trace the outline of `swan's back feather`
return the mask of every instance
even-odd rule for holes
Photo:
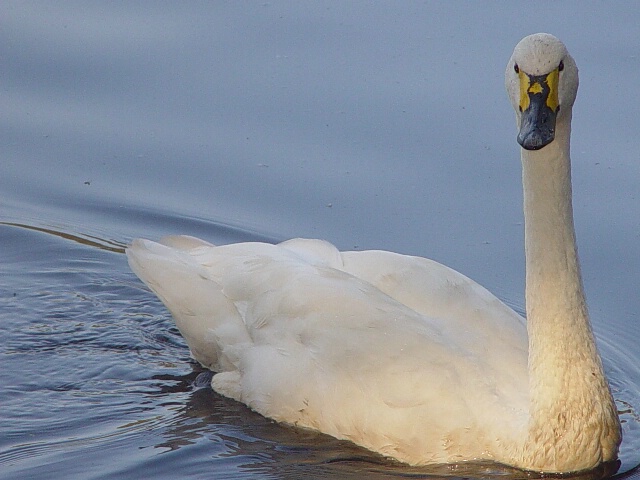
[[[196,360],[218,372],[212,383],[218,392],[241,401],[270,418],[317,429],[412,463],[455,461],[446,445],[463,445],[468,454],[486,458],[506,431],[517,436],[517,426],[526,423],[526,334],[520,318],[487,291],[464,276],[435,262],[384,252],[340,252],[327,242],[298,239],[281,244],[245,243],[215,247],[189,238],[172,237],[161,244],[137,239],[127,251],[133,269],[170,309]],[[494,335],[497,327],[506,334]]]

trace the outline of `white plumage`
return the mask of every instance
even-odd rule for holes
[[[259,413],[279,421],[320,430],[410,464],[421,465],[487,459],[527,469],[560,472],[582,470],[615,459],[620,438],[619,423],[588,320],[576,254],[571,206],[569,147],[571,109],[577,88],[577,68],[561,42],[548,34],[536,34],[520,41],[507,68],[506,81],[521,131],[526,231],[528,323],[480,285],[447,267],[427,259],[380,251],[342,252],[322,240],[294,239],[281,244],[245,243],[217,247],[189,236],[167,237],[159,243],[138,239],[126,250],[132,269],[160,298],[170,310],[195,359],[215,372],[211,385],[219,393],[245,403]],[[549,94],[545,104],[554,108],[553,94],[560,106],[552,133],[539,126],[527,103],[540,107],[539,96]],[[549,92],[540,92],[533,82],[545,77]]]

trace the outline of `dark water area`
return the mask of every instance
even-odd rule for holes
[[[574,205],[581,261],[594,330],[623,423],[624,434],[618,476],[637,479],[640,460],[640,199],[637,186],[640,180],[640,102],[634,101],[640,69],[640,13],[635,4],[548,3],[499,5],[451,2],[215,2],[203,4],[140,3],[136,4],[6,2],[0,5],[0,159],[0,479],[275,478],[419,478],[426,476],[523,478],[523,474],[488,464],[419,469],[397,465],[350,444],[323,435],[279,425],[210,390],[210,374],[193,361],[167,310],[129,270],[123,249],[135,237],[155,238],[176,233],[195,235],[217,244],[253,240],[274,242],[297,236],[325,238],[343,249],[384,249],[434,258],[474,278],[520,312],[524,309],[524,272],[520,172],[513,113],[504,93],[503,71],[515,43],[526,34],[545,30],[563,39],[577,61],[581,76],[572,141]],[[585,478],[609,477],[614,471],[604,469]]]

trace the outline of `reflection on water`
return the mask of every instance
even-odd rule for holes
[[[4,225],[5,226],[21,228],[40,232],[56,236],[79,243],[80,244],[98,248],[117,253],[124,253],[125,251],[126,245],[112,240],[105,240],[95,236],[89,235],[72,234],[51,228],[42,227],[18,223],[0,221],[0,226]]]
[[[315,432],[279,425],[247,409],[239,409],[236,402],[217,395],[207,386],[212,374],[205,372],[197,374],[198,368],[194,366],[195,372],[185,378],[190,389],[196,388],[184,407],[176,411],[176,415],[171,422],[171,427],[162,432],[169,440],[163,445],[173,450],[202,442],[216,441],[207,436],[211,425],[218,425],[224,432],[221,436],[232,450],[228,454],[234,457],[239,471],[258,473],[269,478],[365,478],[388,478],[395,476],[406,478],[422,478],[426,475],[434,477],[477,477],[498,476],[504,478],[524,478],[521,471],[486,462],[436,466],[428,468],[413,468],[391,462],[373,453],[346,442]],[[610,476],[618,470],[619,462],[600,466],[597,470],[570,478],[589,480]],[[528,474],[525,478],[539,478],[534,474]],[[197,384],[203,384],[202,388],[197,389]]]

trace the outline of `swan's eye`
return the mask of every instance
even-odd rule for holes
[[[560,61],[560,63],[558,67],[558,71],[563,71],[564,69],[564,65],[563,61]]]
[[[514,69],[515,73],[517,73],[518,74],[520,70],[518,65],[516,64],[514,64]]]

